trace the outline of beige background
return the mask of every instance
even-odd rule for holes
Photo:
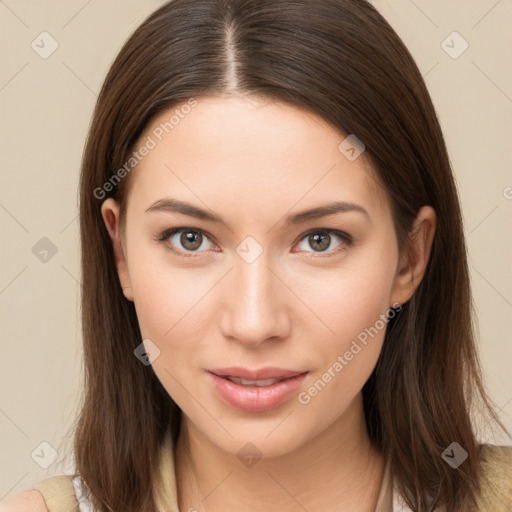
[[[0,225],[2,240],[0,290],[2,341],[0,369],[0,427],[1,431],[0,500],[16,494],[46,477],[65,470],[65,433],[71,424],[78,402],[82,373],[79,298],[80,283],[77,208],[77,190],[81,153],[95,100],[110,63],[131,31],[162,1],[154,0],[0,0],[1,48],[0,85],[1,152]],[[512,12],[512,0],[429,1],[425,0],[377,0],[373,2],[404,40],[424,74],[443,127],[460,190],[480,334],[481,354],[489,390],[508,428],[512,430],[512,149],[512,33],[509,29]],[[32,250],[42,237],[47,237],[58,251],[43,263]],[[58,44],[58,49],[45,60],[30,47],[33,40],[39,52],[52,48],[49,36],[37,37],[46,30]],[[46,460],[52,449],[40,443],[47,442],[59,452],[59,458],[45,471],[35,461]],[[512,445],[511,439],[492,437],[483,424],[481,431],[482,440]],[[453,33],[457,31],[470,46],[456,59],[465,42]]]

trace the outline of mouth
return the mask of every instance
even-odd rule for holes
[[[257,380],[243,379],[238,377],[229,376],[223,377],[232,382],[246,386],[250,386],[265,387],[269,386],[286,379],[273,379]]]
[[[234,408],[248,412],[261,412],[275,408],[290,398],[295,391],[302,383],[309,371],[299,370],[300,371],[270,367],[257,370],[252,370],[241,368],[228,368],[207,370],[211,377],[215,391],[223,401]]]
[[[300,371],[284,369],[275,367],[265,367],[260,369],[254,370],[238,367],[232,367],[228,368],[206,370],[222,378],[226,378],[231,381],[239,384],[251,386],[268,386],[276,383],[308,372],[305,370],[300,370]]]

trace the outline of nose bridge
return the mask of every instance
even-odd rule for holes
[[[238,248],[230,281],[231,285],[227,291],[227,301],[228,309],[223,328],[226,336],[236,338],[240,341],[249,344],[258,344],[269,338],[285,336],[288,325],[286,317],[285,296],[278,280],[270,269],[272,265],[267,252],[258,249],[252,241],[247,241],[245,246],[243,242]]]

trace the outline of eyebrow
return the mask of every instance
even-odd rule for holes
[[[371,217],[366,209],[359,205],[351,202],[343,201],[337,201],[289,215],[284,219],[287,224],[297,225],[305,223],[309,221],[340,213],[353,212],[358,212],[364,215],[371,224],[372,222]],[[220,217],[211,212],[198,207],[190,203],[172,198],[166,198],[155,201],[145,212],[165,211],[163,212],[174,212],[193,217],[205,221],[223,224],[227,226],[226,222]]]

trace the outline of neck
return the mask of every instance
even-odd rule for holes
[[[365,425],[361,394],[357,396],[341,417],[326,430],[292,452],[269,458],[263,458],[250,467],[245,467],[240,461],[236,454],[227,453],[216,446],[184,417],[175,452],[175,462],[179,509],[185,511],[210,512],[223,512],[227,510],[243,510],[249,512],[269,512],[285,510],[305,510],[309,512],[342,510],[346,512],[374,512],[376,506],[384,471],[384,457],[371,445]]]

